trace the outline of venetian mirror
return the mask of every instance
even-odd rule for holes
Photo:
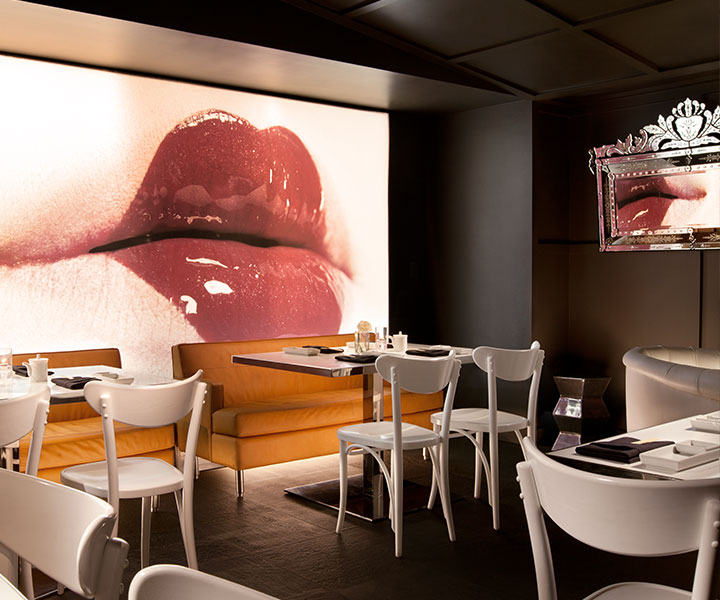
[[[601,251],[635,250],[720,249],[720,106],[711,111],[698,101],[687,99],[677,105],[667,117],[659,115],[657,124],[644,125],[638,138],[630,134],[624,141],[591,149],[590,169],[596,173]]]

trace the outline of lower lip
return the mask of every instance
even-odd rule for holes
[[[625,206],[618,211],[618,215],[617,224],[619,232],[623,234],[629,234],[635,231],[641,231],[654,230],[660,228],[667,210],[674,200],[674,199],[651,197],[635,201]]]
[[[337,333],[341,324],[346,276],[324,258],[308,250],[285,247],[260,248],[236,242],[182,238],[159,241],[112,252],[112,257],[132,270],[180,309],[188,321],[204,339],[213,341],[273,338],[303,335]]]

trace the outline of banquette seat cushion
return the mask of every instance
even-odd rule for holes
[[[363,420],[362,403],[362,375],[332,378],[260,367],[232,364],[231,355],[279,351],[284,347],[309,345],[342,346],[353,339],[353,335],[333,335],[262,340],[184,344],[173,346],[173,365],[175,378],[183,378],[199,369],[203,370],[204,380],[210,384],[211,400],[206,403],[198,454],[211,461],[238,470],[338,452],[337,428]],[[428,395],[403,394],[403,420],[430,428],[430,415],[442,407],[443,393]],[[391,417],[390,388],[385,386],[384,417]],[[184,441],[180,424],[178,430],[181,448]]]
[[[73,465],[104,460],[105,454],[101,417],[84,401],[63,404],[51,404],[40,457],[38,476],[47,479],[59,482],[62,469]],[[139,428],[123,424],[116,424],[116,435],[118,456],[122,457],[138,455],[158,457],[172,464],[174,460],[175,434],[173,425],[151,429]],[[121,368],[120,351],[115,348],[39,353],[48,359],[49,369],[90,365],[102,365]],[[29,434],[20,441],[20,469],[24,472],[30,438]],[[21,364],[31,358],[35,357],[36,353],[13,355],[13,364]]]

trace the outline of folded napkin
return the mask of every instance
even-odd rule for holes
[[[25,365],[21,365],[19,366],[13,366],[12,368],[15,374],[25,377],[28,377],[27,367],[23,366]],[[51,375],[55,372],[49,370],[47,375]]]
[[[342,353],[343,350],[320,345],[304,345],[303,348],[314,348],[319,350],[321,354],[335,354]]]
[[[576,447],[575,452],[582,455],[619,462],[630,463],[638,461],[640,453],[657,448],[673,444],[673,441],[660,440],[642,441],[632,437],[622,437],[614,440],[590,443]]]
[[[450,354],[450,350],[440,349],[412,349],[406,351],[406,355],[410,355],[428,357],[438,357],[447,356]]]
[[[371,353],[367,354],[346,354],[334,356],[336,360],[358,363],[373,363],[378,358],[379,354],[374,354]]]
[[[51,379],[52,383],[65,388],[73,390],[83,389],[86,384],[91,381],[100,381],[100,379],[93,377],[85,377],[77,376],[70,378],[55,378]]]

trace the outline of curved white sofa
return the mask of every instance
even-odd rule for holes
[[[634,348],[625,353],[622,360],[626,368],[626,405],[627,431],[634,430],[686,417],[720,410],[720,351],[699,348],[652,346]]]

